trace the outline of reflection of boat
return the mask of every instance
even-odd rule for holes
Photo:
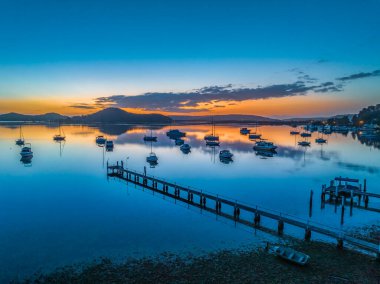
[[[20,163],[21,162],[26,166],[31,166],[32,160],[32,156],[30,157],[23,157],[20,159]]]
[[[15,143],[16,143],[16,145],[20,146],[24,145],[25,142],[24,139],[21,126],[20,124],[20,134],[19,139],[17,139]]]
[[[210,146],[213,147],[221,145],[220,144],[220,142],[218,141],[207,140],[206,142],[206,146]]]
[[[182,132],[177,129],[172,129],[174,130],[170,130],[165,134],[171,139],[175,139],[179,138],[187,136],[186,135],[186,133]]]
[[[300,134],[300,136],[306,138],[307,137],[311,137],[312,136],[311,133],[305,132],[304,132]]]
[[[215,126],[213,120],[212,122],[212,130],[211,134],[205,136],[204,139],[206,141],[206,145],[211,146],[219,146],[219,135],[218,137],[215,133]],[[211,142],[215,142],[216,143],[211,143]]]
[[[61,141],[65,140],[65,136],[62,130],[61,131],[61,127],[59,124],[59,134],[55,135],[53,138],[54,141]]]
[[[247,128],[245,127],[240,129],[240,132],[242,135],[246,135],[250,133],[250,130]]]
[[[321,137],[317,138],[315,140],[316,143],[321,144],[327,143],[327,140]]]
[[[104,136],[100,135],[101,136],[97,136],[96,139],[96,143],[100,145],[104,145],[107,140]]]
[[[309,260],[310,258],[311,257],[301,252],[299,252],[291,248],[287,247],[279,246],[275,246],[273,249],[273,251],[277,256],[289,261],[300,265],[305,265]]]
[[[184,144],[184,140],[179,138],[175,140],[175,145],[179,146]]]
[[[298,144],[299,146],[308,147],[309,147],[311,143],[307,141],[299,141]]]
[[[259,141],[257,142],[256,142],[253,148],[254,150],[259,151],[273,151],[278,147],[271,142],[263,141]]]
[[[273,157],[276,153],[277,155],[277,152],[273,150],[274,151],[256,151],[256,155],[259,156],[267,158],[268,157]]]
[[[249,134],[249,139],[260,139],[261,138],[261,134],[255,133],[251,133],[253,134]]]
[[[144,136],[143,140],[146,141],[157,142],[157,138],[156,136],[152,136],[152,129],[151,132],[150,136]]]
[[[191,146],[188,144],[184,144],[180,146],[180,150],[184,152],[189,152],[191,150]]]
[[[222,159],[230,159],[234,156],[233,155],[229,150],[221,150],[219,153],[219,158]]]
[[[29,143],[25,144],[28,146],[23,147],[20,153],[20,154],[22,157],[23,158],[32,158],[33,156],[32,147],[31,149],[31,144]]]
[[[106,150],[107,151],[113,151],[114,145],[113,141],[111,140],[107,140],[105,144]]]

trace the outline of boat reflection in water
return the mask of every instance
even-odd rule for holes
[[[188,144],[184,144],[180,146],[180,150],[185,154],[189,154],[191,151],[191,146]]]
[[[219,158],[222,163],[228,164],[232,162],[233,160],[232,161],[233,154],[228,150],[221,150],[219,153]]]
[[[26,166],[31,166],[32,164],[32,160],[33,156],[29,157],[22,157],[20,160],[20,162]]]
[[[276,154],[277,156],[277,152],[274,150],[272,151],[256,151],[255,154],[260,157],[264,159],[269,158],[271,158],[275,156]]]

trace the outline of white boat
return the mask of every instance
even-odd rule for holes
[[[273,151],[278,148],[277,147],[274,143],[265,141],[260,141],[256,142],[253,148],[256,151]]]
[[[289,261],[303,266],[307,264],[307,263],[310,259],[310,256],[301,252],[300,252],[288,247],[278,246],[273,247],[273,251],[277,256]]]
[[[21,146],[25,144],[25,142],[22,131],[21,124],[20,126],[20,134],[19,139],[17,139],[15,143],[17,144],[15,145]]]
[[[219,153],[220,160],[221,159],[230,159],[234,156],[233,155],[229,150],[221,150]]]
[[[218,137],[215,133],[215,126],[213,120],[212,123],[212,130],[211,134],[205,136],[204,139],[206,141],[206,145],[211,146],[214,144],[216,144],[213,146],[219,146],[219,135]],[[212,142],[217,142],[215,143],[211,143]],[[208,143],[209,141],[210,143]]]
[[[149,156],[146,159],[147,162],[151,164],[157,164],[158,162],[158,158],[155,153],[151,152]]]
[[[114,147],[114,144],[112,140],[107,140],[105,144],[106,150],[108,151],[112,151]]]
[[[311,137],[312,136],[311,133],[306,132],[302,132],[304,133],[301,133],[301,137],[305,137],[303,138],[307,137]]]
[[[250,130],[247,128],[245,127],[240,129],[240,132],[242,135],[246,135],[250,133]]]
[[[186,135],[186,133],[182,132],[181,131],[177,129],[172,129],[174,130],[170,130],[167,132],[166,133],[167,136],[172,139],[176,139],[178,138],[185,137]]]
[[[107,140],[104,136],[100,135],[101,136],[97,136],[96,139],[96,143],[102,145],[104,145]]]
[[[182,139],[176,139],[175,141],[175,145],[179,146],[184,144],[184,140]]]
[[[61,130],[61,126],[59,124],[59,134],[56,134],[53,138],[54,141],[63,141],[65,140],[65,136],[63,132],[63,130]]]
[[[32,158],[33,156],[32,147],[31,149],[31,144],[29,143],[27,143],[25,147],[23,147],[20,153],[20,154],[22,157],[23,158]]]
[[[312,144],[311,143],[307,141],[299,141],[298,144],[299,146],[308,147]]]
[[[180,146],[180,150],[184,152],[187,152],[191,150],[191,146],[188,144],[184,144]]]

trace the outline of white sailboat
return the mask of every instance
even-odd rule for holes
[[[19,135],[19,139],[17,139],[15,143],[17,144],[15,145],[21,146],[25,144],[25,142],[23,134],[21,124],[19,128],[20,133]]]
[[[151,142],[151,151],[149,155],[146,159],[146,160],[150,165],[150,167],[153,167],[157,165],[158,163],[158,158],[156,154],[152,151],[152,140]]]
[[[260,139],[262,135],[257,132],[257,123],[256,125],[255,132],[249,134],[249,139]]]
[[[61,126],[59,123],[59,134],[56,134],[53,138],[54,141],[61,141],[65,140],[65,135],[62,129],[61,130]]]
[[[220,142],[219,141],[219,135],[218,137],[215,133],[215,125],[213,119],[212,121],[212,130],[211,134],[205,136],[204,139],[206,141],[206,145],[209,146],[219,146]]]

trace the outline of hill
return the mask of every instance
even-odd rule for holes
[[[118,108],[108,108],[89,115],[72,117],[71,120],[75,122],[90,123],[117,123],[140,124],[150,123],[153,124],[167,124],[172,122],[172,119],[166,116],[159,114],[137,114],[128,112]]]
[[[39,122],[56,121],[65,120],[69,117],[54,113],[49,113],[38,115],[27,115],[11,112],[13,113],[1,114],[0,117],[0,121],[7,121],[12,122],[10,121],[30,122]]]

